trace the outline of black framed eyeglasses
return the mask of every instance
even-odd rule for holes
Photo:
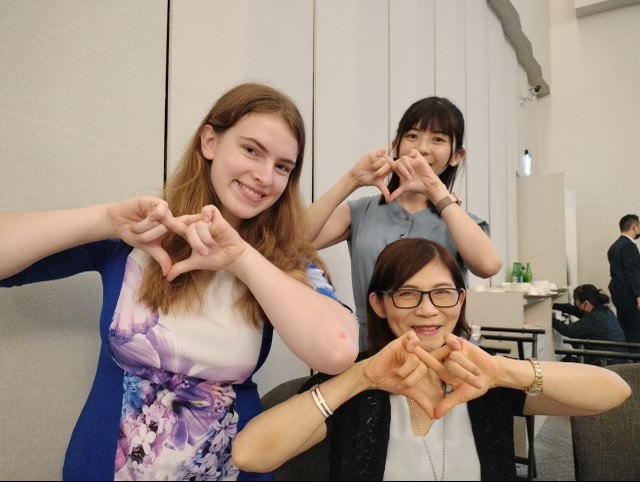
[[[428,295],[431,302],[435,307],[442,308],[448,308],[457,305],[459,301],[462,289],[452,288],[438,288],[433,290],[425,291],[414,289],[401,289],[394,291],[384,291],[383,294],[387,295],[391,298],[395,308],[406,309],[416,308],[422,303],[424,295]]]

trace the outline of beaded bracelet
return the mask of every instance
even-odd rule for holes
[[[314,401],[316,405],[324,417],[327,418],[331,416],[334,412],[329,406],[321,392],[320,393],[319,384],[316,384],[311,390],[311,394]]]
[[[543,372],[541,366],[537,360],[532,359],[528,359],[532,366],[534,371],[534,382],[524,391],[529,395],[534,396],[543,393]]]

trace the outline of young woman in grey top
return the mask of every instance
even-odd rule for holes
[[[501,258],[489,238],[489,227],[487,222],[465,211],[451,190],[459,167],[465,158],[464,139],[464,118],[459,109],[447,98],[429,97],[418,101],[409,107],[400,120],[395,138],[392,142],[392,159],[384,149],[371,150],[327,192],[307,209],[308,228],[307,233],[314,246],[320,250],[346,240],[349,244],[351,260],[353,292],[360,326],[360,347],[365,347],[367,294],[366,290],[375,260],[384,247],[394,240],[411,237],[420,237],[435,241],[447,247],[456,258],[465,275],[468,268],[476,276],[487,278],[497,273],[502,265]],[[363,186],[376,186],[382,194],[345,202],[347,197]]]

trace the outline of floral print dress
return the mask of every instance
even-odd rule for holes
[[[187,315],[155,313],[137,300],[136,295],[142,281],[142,274],[148,259],[145,253],[134,249],[127,261],[122,287],[109,332],[109,341],[114,361],[125,371],[120,431],[115,461],[114,480],[235,480],[240,472],[231,462],[231,441],[236,434],[239,416],[234,409],[235,393],[231,384],[244,382],[252,373],[258,360],[261,341],[261,331],[250,325],[231,306],[238,296],[233,287],[234,276],[225,272],[217,272],[203,297],[203,310]]]
[[[1,288],[53,280],[89,272],[99,273],[103,286],[102,307],[99,324],[101,343],[94,380],[85,404],[72,432],[66,453],[62,473],[63,480],[186,479],[214,479],[272,480],[269,474],[239,473],[230,460],[230,443],[238,428],[243,426],[260,411],[259,393],[250,377],[268,354],[271,344],[272,327],[266,324],[255,330],[231,308],[234,298],[233,277],[226,273],[217,273],[212,284],[203,296],[203,316],[173,317],[153,313],[135,300],[144,267],[149,261],[147,255],[118,240],[106,240],[75,247],[50,256],[14,275],[0,281]],[[337,300],[335,292],[321,269],[309,263],[306,278],[317,292]]]

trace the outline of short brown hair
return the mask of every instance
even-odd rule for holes
[[[379,296],[383,296],[383,292],[396,290],[419,271],[435,259],[440,259],[448,269],[452,276],[456,288],[465,289],[464,277],[457,262],[451,253],[443,246],[435,242],[422,238],[405,238],[393,242],[386,246],[377,258],[367,293],[375,293]],[[391,330],[386,319],[380,318],[368,303],[367,310],[367,351],[370,356],[376,353],[396,337]],[[465,303],[463,302],[459,318],[453,330],[454,335],[468,338],[470,330],[465,318]]]

